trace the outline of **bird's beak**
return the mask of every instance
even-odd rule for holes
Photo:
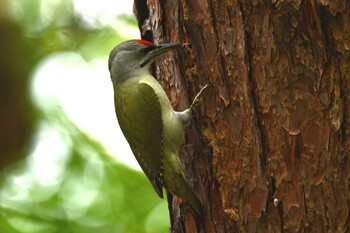
[[[167,51],[171,50],[172,49],[176,49],[174,48],[180,47],[181,44],[179,43],[173,43],[169,44],[164,44],[156,46],[155,45],[156,49],[153,51],[156,52],[157,56],[161,54],[166,52]]]
[[[177,43],[170,43],[172,44],[167,44],[155,45],[151,47],[150,46],[147,54],[140,65],[142,67],[153,62],[157,57],[164,53],[168,51],[176,48],[181,46],[181,44]]]

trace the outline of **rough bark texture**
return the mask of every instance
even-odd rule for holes
[[[203,105],[197,109],[195,118],[187,129],[186,142],[182,149],[181,157],[191,184],[205,204],[206,212],[207,232],[350,232],[350,193],[349,189],[350,169],[350,116],[350,6],[347,0],[273,0],[269,1],[201,0],[179,0],[175,1],[157,0],[137,0],[135,4],[135,11],[143,38],[157,43],[174,42],[184,42],[183,49],[166,55],[155,64],[154,72],[169,95],[175,109],[182,110],[187,106],[201,86],[210,82],[214,85],[202,99]],[[195,227],[190,213],[177,197],[169,204],[174,232],[195,232]]]

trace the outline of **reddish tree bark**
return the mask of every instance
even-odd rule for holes
[[[207,232],[349,232],[349,226],[350,130],[349,126],[350,96],[350,3],[343,0],[275,0],[271,1],[197,0],[166,1],[159,0],[135,1],[135,12],[143,38],[157,43],[172,42],[184,42],[183,49],[167,55],[157,61],[154,67],[154,73],[169,95],[175,109],[182,110],[188,105],[198,90],[208,82],[214,85],[202,99],[203,104],[196,112],[195,117],[186,133],[186,143],[181,150],[181,157],[191,183],[205,205],[206,211]],[[169,204],[172,220],[172,232],[195,232],[194,222],[189,212],[177,197]]]

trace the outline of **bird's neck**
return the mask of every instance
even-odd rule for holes
[[[150,68],[144,68],[140,69],[136,69],[130,70],[127,72],[122,73],[118,72],[118,75],[112,75],[111,80],[112,78],[113,83],[117,85],[122,83],[128,80],[133,79],[133,80],[137,79],[141,79],[144,77],[151,76],[149,69]]]

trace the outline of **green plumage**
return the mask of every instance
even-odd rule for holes
[[[142,169],[152,184],[159,197],[163,197],[162,187],[164,187],[171,193],[181,198],[188,206],[194,217],[198,233],[201,227],[205,228],[204,211],[202,204],[190,186],[184,174],[180,159],[178,155],[180,146],[184,141],[184,127],[191,120],[192,114],[192,108],[197,102],[202,92],[207,86],[203,87],[196,97],[190,108],[182,112],[178,112],[174,111],[166,94],[161,86],[149,72],[149,66],[158,55],[179,45],[174,44],[155,46],[148,42],[136,40],[130,40],[122,43],[114,48],[110,54],[109,65],[115,93],[115,105],[116,113],[120,127]]]
[[[143,83],[139,83],[139,79],[130,79],[118,85],[115,85],[115,107],[118,121],[123,133],[127,140],[135,156],[141,167],[151,182],[157,193],[162,198],[162,187],[159,178],[161,170],[161,163],[163,155],[162,148],[162,128],[161,108],[157,96],[151,87],[147,84]]]

